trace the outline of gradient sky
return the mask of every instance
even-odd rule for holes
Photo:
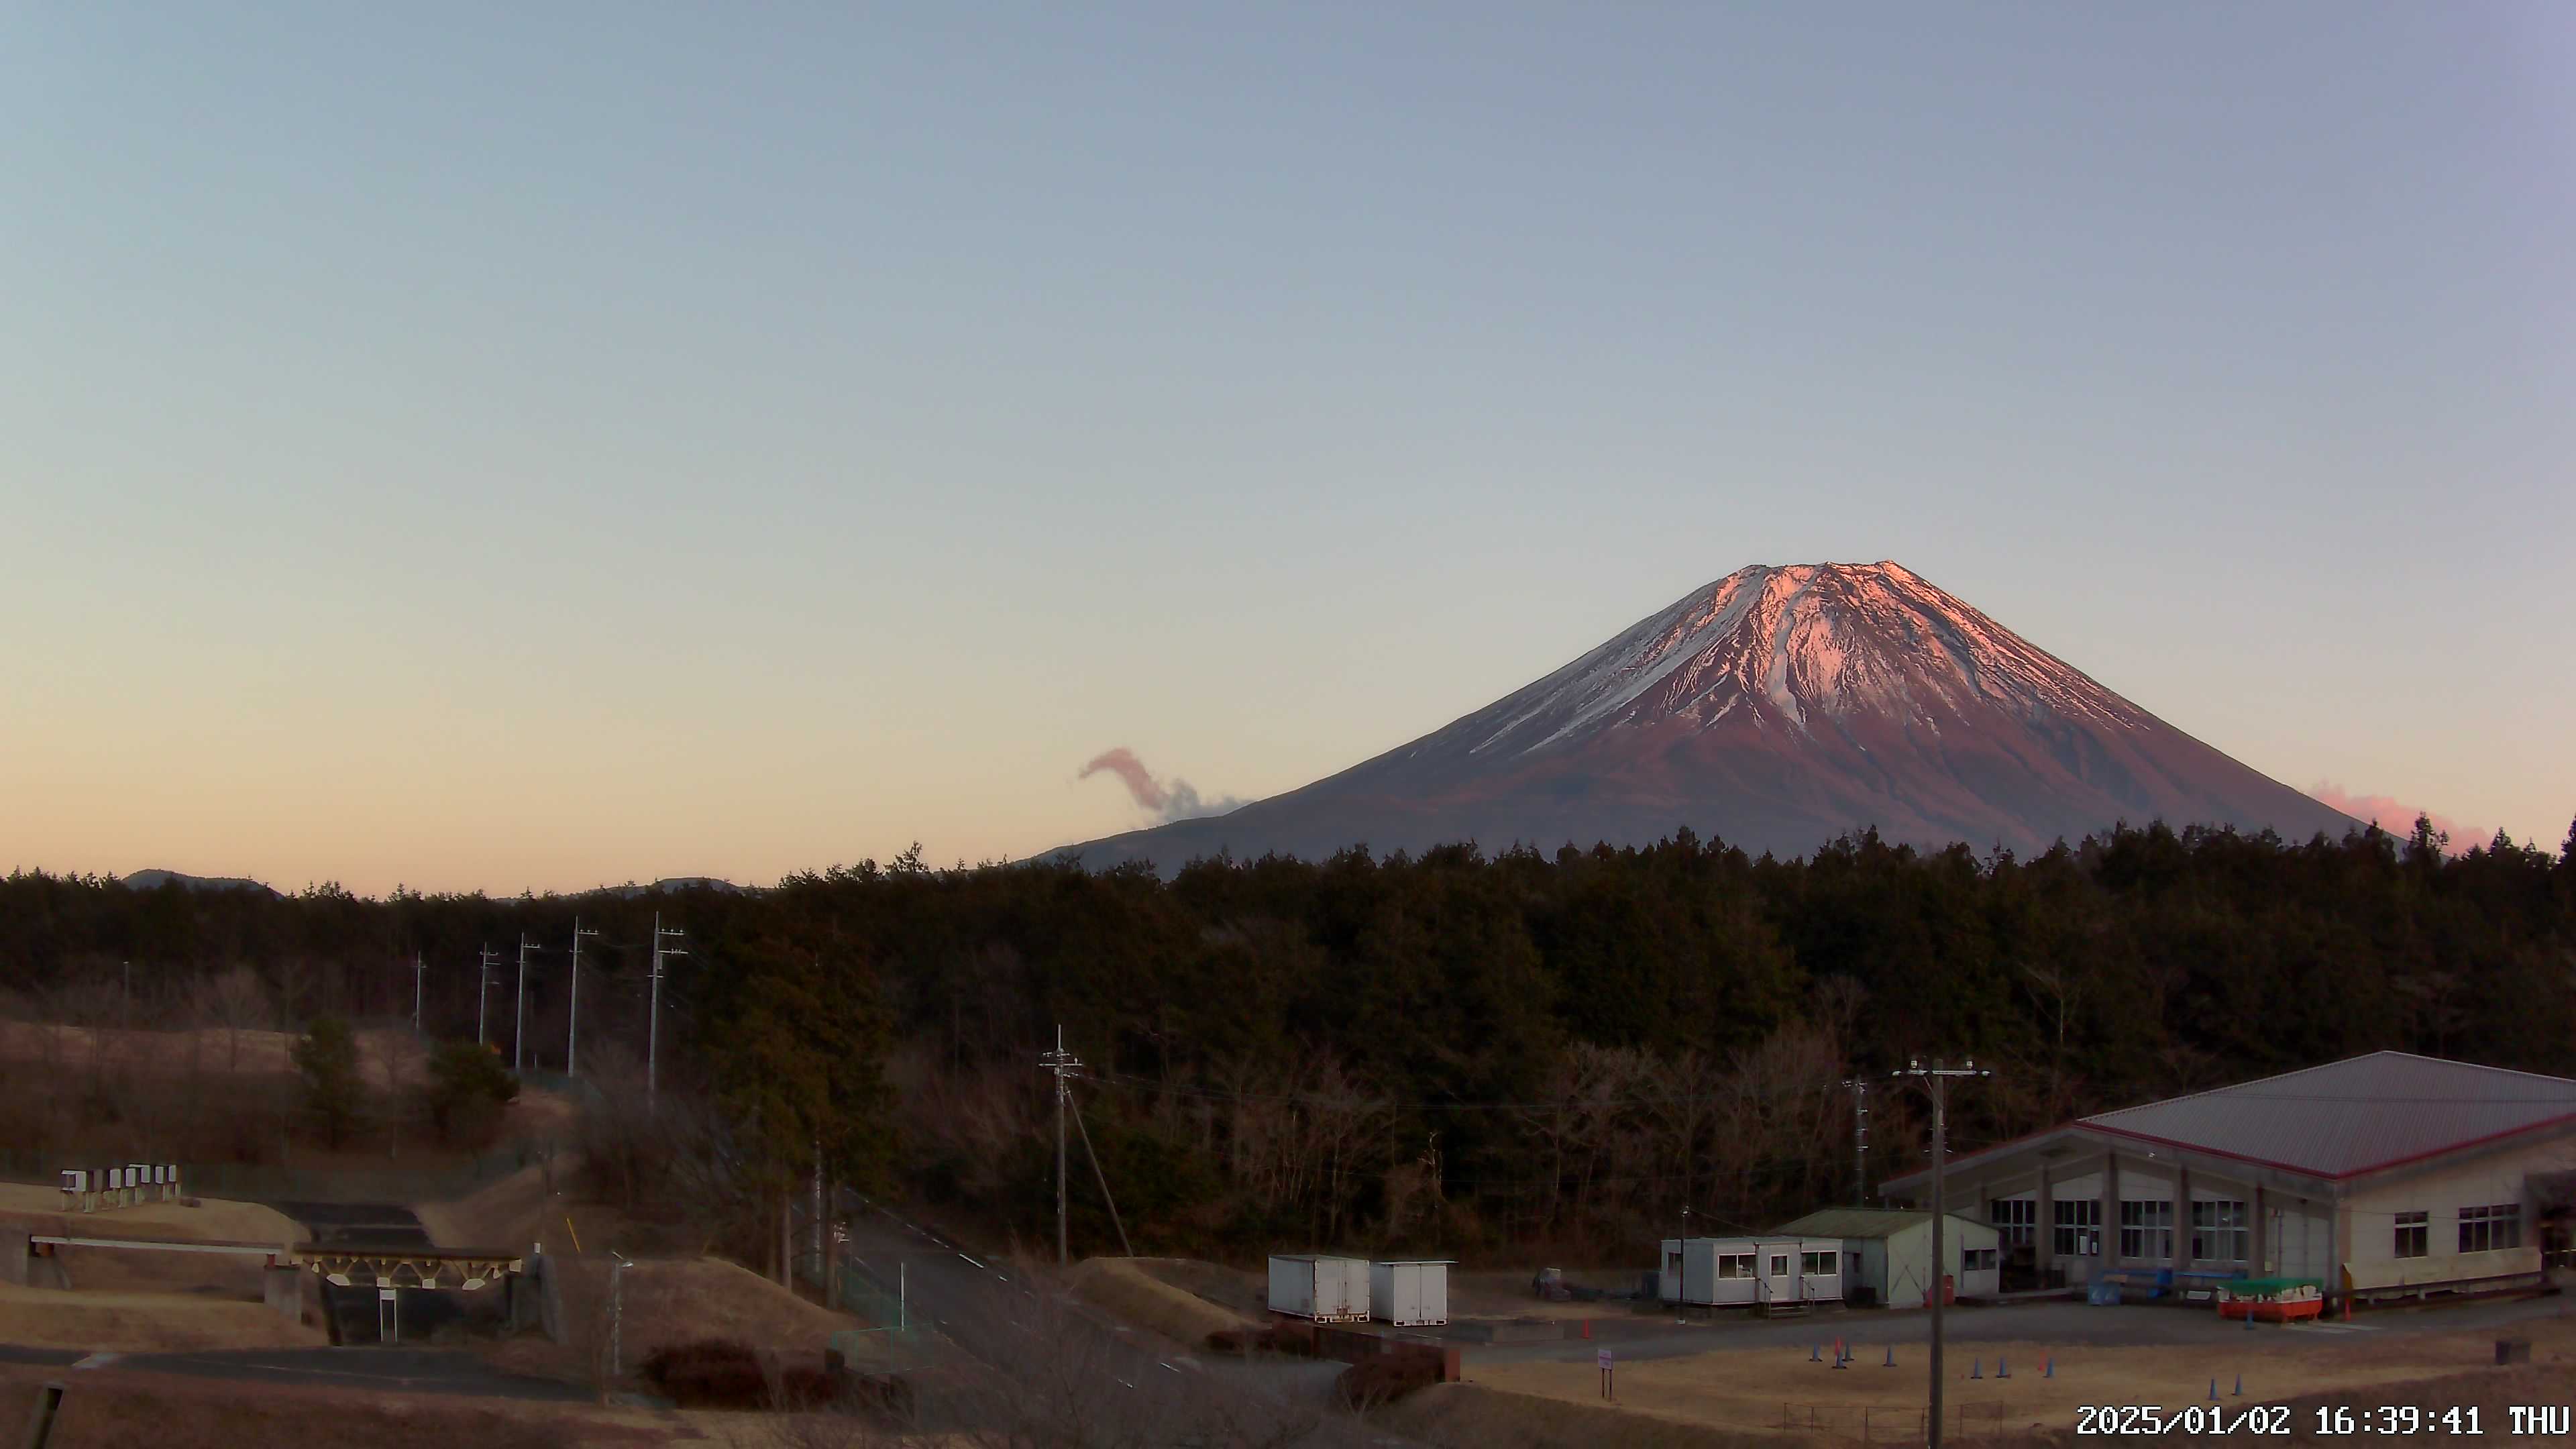
[[[5,6],[0,31],[0,865],[513,892],[705,872],[747,882],[923,843],[934,861],[1018,855],[1141,823],[1115,777],[1076,771],[1113,745],[1212,797],[1284,790],[1449,722],[1744,563],[1896,558],[2189,732],[2298,787],[2329,781],[2558,845],[2576,795],[2576,5],[1463,5]]]

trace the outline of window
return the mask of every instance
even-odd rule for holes
[[[2059,1256],[2099,1256],[2101,1215],[2099,1199],[2057,1200],[2053,1205],[2053,1252]]]
[[[2036,1219],[2036,1201],[2027,1199],[1992,1200],[1989,1204],[1989,1222],[1998,1228],[2000,1242],[2007,1245],[2026,1245],[2033,1242]]]
[[[1683,1273],[1683,1254],[1677,1250],[1667,1254],[1666,1272],[1676,1276]]]
[[[1801,1257],[1801,1272],[1807,1276],[1835,1276],[1837,1272],[1836,1256],[1832,1251],[1820,1252],[1802,1252]]]
[[[2520,1246],[2519,1204],[2462,1207],[2458,1214],[2459,1251],[2464,1253],[2508,1249]]]
[[[2172,1204],[2168,1201],[2122,1202],[2119,1251],[2124,1258],[2152,1261],[2170,1260],[2173,1249],[2173,1231]]]
[[[2428,1213],[2423,1211],[2396,1213],[2395,1218],[2393,1255],[2398,1258],[2414,1258],[2427,1256],[2429,1247]]]
[[[1722,1254],[1717,1256],[1717,1277],[1721,1279],[1741,1279],[1754,1277],[1754,1254]]]
[[[1783,1254],[1776,1254],[1771,1257],[1770,1275],[1774,1277],[1788,1276],[1790,1259],[1789,1255]]]
[[[1998,1260],[1998,1250],[1989,1248],[1979,1249],[1963,1249],[1961,1255],[1962,1271],[1995,1270]]]
[[[2246,1262],[2249,1236],[2246,1204],[2240,1201],[2212,1201],[2192,1203],[2191,1257],[2198,1262]]]

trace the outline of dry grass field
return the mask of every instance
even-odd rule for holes
[[[45,1224],[41,1231],[51,1232],[67,1227],[102,1236],[179,1238],[191,1241],[299,1242],[306,1236],[301,1227],[277,1211],[259,1204],[200,1197],[193,1208],[175,1200],[108,1209],[87,1213],[61,1211],[62,1195],[54,1186],[0,1182],[0,1221],[29,1225]]]
[[[283,1031],[210,1027],[182,1030],[88,1028],[48,1022],[0,1020],[0,1063],[84,1068],[95,1061],[164,1074],[196,1072],[262,1076],[293,1075],[292,1049],[299,1036]],[[357,1032],[360,1073],[371,1086],[414,1084],[424,1078],[426,1054],[421,1042],[408,1030],[378,1029]]]
[[[1225,1279],[1211,1277],[1229,1272],[1217,1266],[1186,1260],[1092,1258],[1075,1265],[1069,1280],[1077,1295],[1128,1325],[1149,1331],[1193,1352],[1205,1350],[1208,1333],[1239,1327],[1259,1316],[1255,1313],[1230,1311],[1172,1280],[1201,1278],[1221,1292],[1229,1286]]]
[[[2285,1328],[2249,1334],[2244,1344],[2135,1347],[2055,1347],[2035,1343],[1983,1344],[1951,1351],[1945,1400],[1974,1433],[2070,1430],[2083,1405],[2148,1405],[2176,1410],[2207,1402],[2212,1381],[2232,1408],[2322,1394],[2384,1392],[2388,1386],[2491,1370],[2496,1330],[2368,1335]],[[1599,1372],[1589,1361],[1468,1364],[1469,1379],[1484,1389],[1624,1416],[1619,1433],[1658,1433],[1672,1427],[1838,1442],[1894,1442],[1917,1433],[1924,1394],[1924,1349],[1899,1348],[1895,1370],[1874,1354],[1841,1371],[1809,1360],[1806,1347],[1733,1349],[1618,1365],[1615,1405],[1602,1405]],[[2544,1318],[2510,1331],[2532,1340],[2533,1369],[2576,1377],[2576,1319]],[[2011,1364],[2011,1378],[1996,1378],[1998,1356]]]
[[[307,1235],[293,1221],[262,1205],[205,1198],[194,1209],[175,1201],[86,1213],[62,1213],[57,1189],[0,1182],[0,1223],[36,1234],[286,1244],[300,1241]],[[261,1259],[192,1253],[70,1247],[57,1249],[61,1267],[74,1293],[185,1294],[184,1303],[229,1302],[257,1304],[261,1298]]]
[[[95,1372],[0,1368],[0,1426],[14,1437],[26,1422],[39,1385],[48,1377],[67,1386],[49,1449],[250,1449],[273,1445],[365,1445],[369,1449],[444,1449],[461,1444],[483,1449],[609,1449],[685,1443],[705,1449],[778,1449],[780,1441],[768,1416],[681,1413],[414,1394],[219,1383],[203,1379],[110,1369]]]
[[[0,1342],[23,1346],[138,1352],[240,1348],[313,1347],[328,1343],[324,1328],[296,1323],[257,1302],[177,1293],[79,1292],[0,1285]]]
[[[712,1257],[693,1260],[645,1259],[623,1273],[620,1348],[627,1372],[657,1348],[708,1338],[727,1339],[819,1365],[826,1342],[838,1330],[864,1326],[848,1315],[828,1311],[733,1263]],[[596,1383],[601,1375],[609,1314],[609,1258],[598,1254],[558,1259],[569,1341],[559,1344],[524,1335],[492,1347],[487,1357],[503,1370],[577,1383]]]

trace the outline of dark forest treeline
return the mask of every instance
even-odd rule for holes
[[[664,1082],[744,1102],[746,1021],[789,1032],[824,997],[864,1001],[867,1020],[837,1038],[885,1051],[895,1130],[867,1145],[912,1190],[1036,1237],[1051,1206],[1048,1098],[1034,1061],[1059,1026],[1090,1066],[1082,1113],[1140,1249],[1247,1249],[1284,1242],[1476,1247],[1539,1241],[1631,1242],[1677,1226],[1680,1211],[1749,1223],[1852,1194],[1852,1102],[1836,1083],[1925,1054],[1972,1055],[1998,1073],[1960,1101],[1955,1141],[1973,1147],[2075,1114],[2387,1047],[2576,1075],[2576,859],[2503,841],[2448,859],[2426,828],[2404,841],[2374,830],[2304,843],[2158,826],[2120,831],[2028,860],[1890,847],[1867,834],[1785,862],[1682,836],[1653,848],[1483,855],[1466,846],[1379,861],[1358,848],[1328,861],[1199,862],[1166,883],[1143,867],[1098,874],[1050,863],[934,872],[916,855],[791,878],[774,890],[505,899],[127,889],[112,881],[19,874],[0,884],[0,978],[21,1014],[110,1023],[133,993],[180,1002],[196,982],[249,966],[293,1015],[409,1016],[415,952],[428,963],[424,1013],[434,1033],[473,1035],[477,948],[502,951],[491,1019],[514,1021],[517,941],[536,941],[529,998],[531,1057],[559,1068],[571,923],[602,931],[583,947],[582,1052],[643,1048],[645,952],[655,912],[689,933],[664,995]],[[1910,1104],[1884,1090],[1873,1101],[1874,1179],[1920,1161]],[[1080,1232],[1099,1245],[1109,1229],[1082,1174]]]

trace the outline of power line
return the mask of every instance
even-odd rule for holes
[[[1325,1107],[1374,1106],[1420,1111],[1507,1111],[1530,1112],[1667,1105],[1710,1100],[1771,1101],[1842,1091],[1843,1082],[1737,1088],[1732,1086],[1720,1092],[1613,1098],[1571,1097],[1557,1100],[1498,1101],[1399,1099],[1377,1095],[1335,1097],[1318,1094],[1246,1093],[1174,1084],[1124,1073],[1103,1073],[1090,1078],[1103,1084],[1156,1093],[1207,1100]]]
[[[1943,1308],[1948,1284],[1943,1246],[1946,1205],[1944,1187],[1946,1175],[1946,1084],[1951,1078],[1988,1078],[1992,1071],[1975,1069],[1972,1058],[1951,1069],[1936,1059],[1928,1069],[1917,1059],[1907,1068],[1891,1074],[1891,1079],[1914,1078],[1928,1087],[1932,1102],[1932,1201],[1930,1210],[1932,1287],[1929,1296],[1929,1403],[1927,1449],[1941,1449],[1943,1400]]]

